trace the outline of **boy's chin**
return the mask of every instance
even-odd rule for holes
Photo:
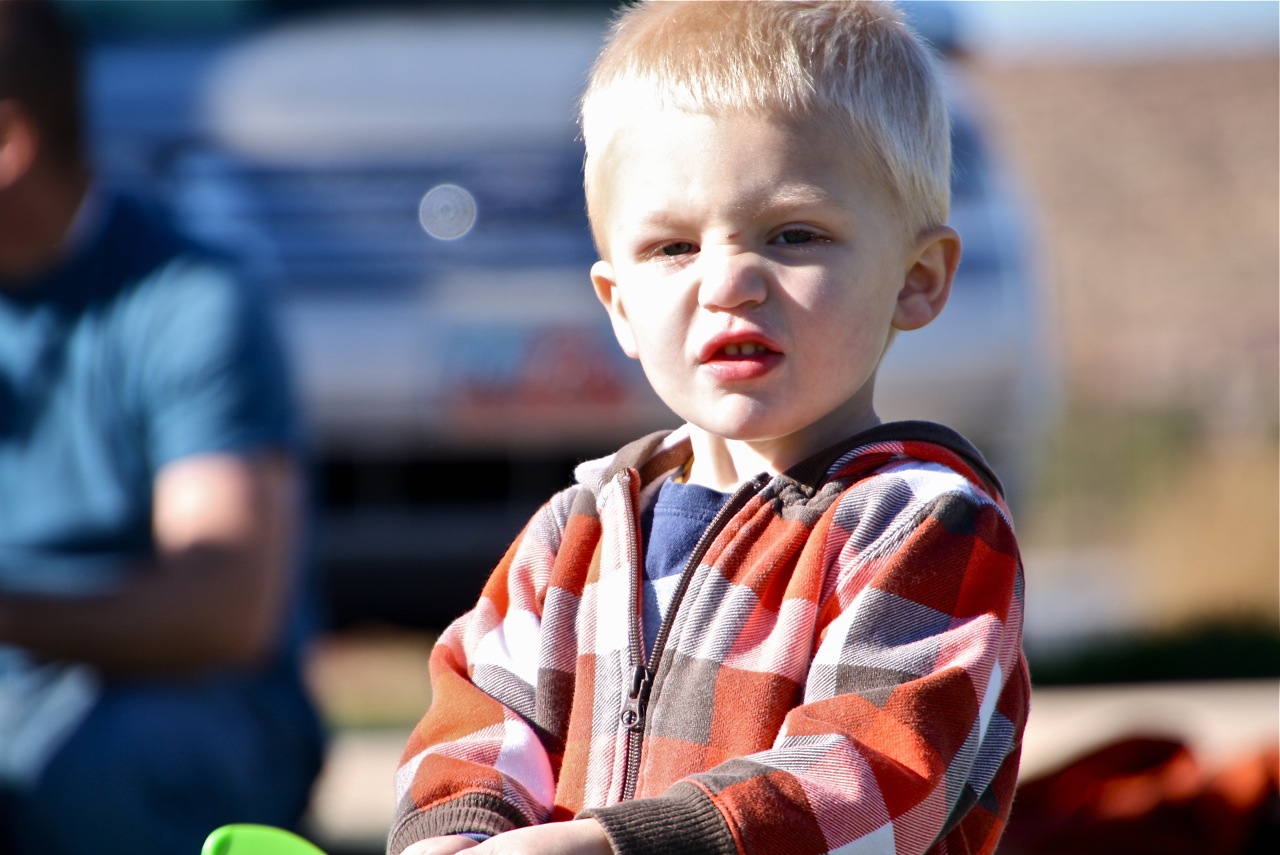
[[[725,442],[748,443],[763,442],[776,439],[787,432],[767,431],[761,425],[742,420],[734,420],[686,419],[691,429],[707,438]]]
[[[691,431],[704,442],[712,445],[735,446],[759,451],[767,448],[793,444],[803,436],[804,430],[788,431],[784,430],[766,431],[757,426],[745,425],[700,425],[690,421]]]
[[[879,420],[874,408],[860,405],[841,407],[813,421],[798,424],[749,413],[734,417],[694,419],[685,419],[693,429],[710,438],[749,445],[797,444],[801,445],[814,444],[816,451],[878,424]]]

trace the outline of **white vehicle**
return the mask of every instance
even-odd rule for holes
[[[270,15],[221,28],[133,29],[94,41],[89,92],[99,163],[110,179],[157,192],[192,232],[238,250],[272,288],[315,435],[320,475],[318,549],[336,622],[369,618],[436,626],[470,603],[488,570],[537,504],[568,482],[573,464],[652,430],[677,424],[616,344],[586,276],[594,254],[584,212],[574,106],[607,21],[610,4],[324,4],[325,14],[301,14],[309,4],[279,4]],[[964,261],[949,306],[935,325],[897,338],[876,385],[884,416],[934,418],[969,434],[1017,490],[1052,400],[1036,283],[1027,273],[1024,217],[1005,175],[989,160],[973,113],[957,99],[954,223],[965,239]]]

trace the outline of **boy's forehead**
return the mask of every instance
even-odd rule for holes
[[[836,128],[748,113],[726,116],[667,109],[634,113],[612,131],[601,161],[589,166],[588,210],[598,249],[605,259],[630,236],[689,226],[690,218],[713,217],[725,230],[725,240],[761,217],[780,220],[839,214],[868,226],[869,218],[887,218],[905,241],[913,238],[897,192],[876,170],[869,168]]]
[[[687,158],[700,160],[702,165],[738,152],[764,164],[803,163],[814,181],[794,180],[755,188],[755,192],[777,206],[812,204],[830,199],[831,182],[851,179],[861,184],[883,185],[892,192],[892,187],[884,183],[861,145],[837,123],[817,116],[800,117],[764,110],[707,111],[649,103],[617,115],[611,127],[598,127],[594,145],[588,143],[588,170],[595,197],[612,195],[627,187],[645,187],[654,172],[680,171]],[[745,186],[746,178],[736,173],[726,177],[734,185]],[[714,150],[700,144],[709,136],[715,140]],[[648,156],[661,149],[661,159]]]

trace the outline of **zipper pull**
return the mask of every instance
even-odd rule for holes
[[[647,669],[642,666],[636,666],[633,670],[632,679],[628,698],[620,717],[622,724],[634,732],[638,732],[642,729],[646,702],[651,684]]]
[[[640,697],[642,689],[647,677],[647,669],[643,666],[634,666],[629,698],[636,699]]]

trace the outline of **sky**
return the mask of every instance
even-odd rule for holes
[[[1003,0],[970,0],[956,4],[962,36],[978,51],[989,56],[1023,59],[1037,55],[1071,53],[1102,57],[1126,57],[1180,53],[1218,53],[1233,51],[1276,53],[1280,37],[1280,3],[1275,0]]]

